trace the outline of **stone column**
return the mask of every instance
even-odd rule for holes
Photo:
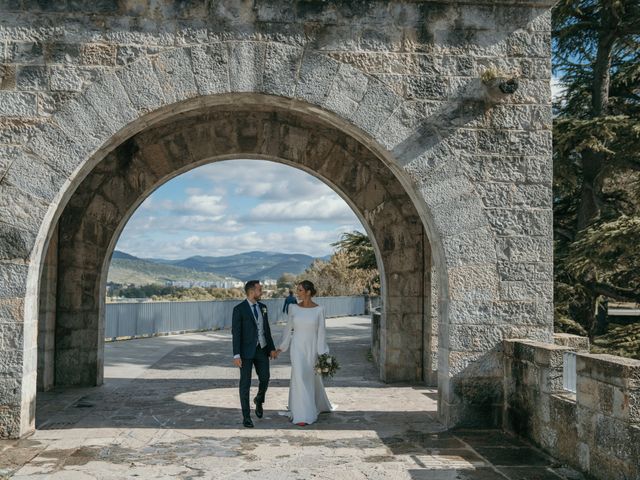
[[[37,385],[38,391],[47,391],[54,387],[55,338],[57,287],[58,263],[58,228],[56,227],[51,239],[43,267],[40,286],[40,300],[38,335],[38,362]]]

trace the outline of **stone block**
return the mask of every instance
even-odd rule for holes
[[[433,209],[434,223],[439,233],[442,237],[457,235],[463,232],[468,232],[487,226],[482,207],[474,196],[469,196],[449,203],[440,205]],[[455,262],[453,258],[447,261]]]
[[[144,46],[134,45],[116,45],[116,65],[120,66],[127,65],[134,62],[144,55],[148,53],[152,53],[156,51],[152,47],[150,52],[148,48]]]
[[[28,248],[28,239],[30,235],[35,235],[38,231],[47,206],[42,201],[6,183],[0,186],[0,220],[5,223],[18,229],[25,232],[23,238],[25,243],[23,247]]]
[[[357,109],[367,90],[368,80],[367,76],[358,70],[348,65],[340,65],[340,67],[323,105],[326,108],[336,113],[344,118],[350,118]]]
[[[409,75],[403,77],[406,98],[411,99],[426,99],[441,100],[445,99],[449,90],[449,83],[447,78],[443,78],[426,76],[424,75]]]
[[[572,348],[576,351],[588,353],[589,349],[589,338],[587,337],[564,333],[554,333],[554,342],[556,345],[560,345]]]
[[[528,159],[525,157],[511,156],[477,155],[471,156],[467,155],[462,157],[464,161],[463,168],[466,174],[471,176],[474,180],[485,182],[522,182],[527,180],[527,173]]]
[[[197,96],[198,92],[191,62],[191,57],[188,49],[173,49],[159,54],[154,60],[154,64],[155,70],[166,100],[170,102],[176,102],[188,99]]]
[[[81,45],[78,43],[56,42],[51,42],[46,45],[46,55],[47,63],[52,64],[72,64],[76,65],[79,63],[79,59],[81,55]]]
[[[262,90],[262,84],[265,65],[265,54],[266,46],[264,43],[242,42],[229,42],[229,67],[230,89],[233,92],[258,92]]]
[[[9,168],[5,177],[5,181],[24,192],[28,194],[41,199],[46,202],[51,202],[58,193],[67,179],[63,175],[56,171],[49,165],[36,156],[22,152],[15,159]]]
[[[18,90],[35,91],[44,90],[48,89],[49,85],[47,68],[45,66],[35,65],[26,65],[16,67],[16,86]]]
[[[437,102],[423,100],[401,104],[381,126],[375,137],[381,144],[399,158],[400,163],[404,165],[411,161],[424,152],[435,148],[441,141],[438,130],[442,128],[444,120],[439,116],[441,104]]]
[[[515,262],[530,263],[545,262],[552,257],[552,241],[547,237],[505,237],[497,239],[497,244],[496,249],[499,261]]]
[[[27,292],[27,283],[28,265],[21,263],[14,263],[0,262],[0,299],[20,298],[25,296]]]
[[[476,229],[470,232],[462,232],[458,234],[447,237],[443,240],[445,251],[456,252],[455,259],[451,260],[450,265],[455,266],[470,265],[496,261],[495,250],[487,246],[493,244],[494,234],[487,227]]]
[[[80,49],[79,62],[84,65],[113,66],[116,66],[116,46],[114,45],[97,43],[89,43],[81,45]]]
[[[85,155],[103,146],[109,139],[109,135],[113,133],[107,126],[105,122],[95,111],[84,96],[79,96],[65,104],[54,117],[55,122],[66,134],[69,138],[81,140],[83,149]],[[78,164],[85,158],[77,158]]]
[[[381,82],[369,79],[367,86],[367,90],[364,94],[355,113],[350,117],[353,123],[365,131],[371,134],[379,130],[381,126],[379,120],[381,118],[387,118],[393,114],[400,101],[397,95],[392,92],[388,87]]]
[[[474,324],[478,325],[500,323],[504,321],[494,315],[494,302],[490,301],[477,301],[451,300],[448,302],[449,324],[471,325]]]
[[[166,101],[158,79],[148,58],[143,58],[117,72],[117,75],[129,97],[130,102],[139,113],[147,113],[156,109],[164,105]]]
[[[265,93],[287,97],[293,97],[295,93],[295,89],[299,67],[302,59],[303,49],[298,47],[294,47],[274,42],[269,42],[266,47],[264,71],[262,82],[262,88]]]
[[[514,57],[518,56],[535,57],[547,58],[550,56],[551,44],[551,37],[550,32],[545,32],[533,33],[521,30],[515,32],[510,35],[507,41],[507,47],[508,55]]]
[[[22,322],[23,320],[24,305],[25,301],[23,297],[16,297],[14,298],[0,298],[0,321],[17,322]]]
[[[9,91],[0,91],[0,116],[11,117],[32,117],[37,116],[37,96],[33,93]]]
[[[477,352],[489,350],[502,342],[503,338],[503,331],[498,327],[494,325],[451,325],[449,336],[449,346],[451,350],[457,350],[467,352]]]
[[[16,66],[12,65],[0,64],[0,90],[12,90],[16,88]]]
[[[487,264],[485,265],[480,265],[453,267],[449,268],[449,281],[448,287],[449,295],[452,300],[473,301],[488,301],[498,299],[499,284],[495,274],[495,266]]]
[[[536,283],[553,281],[553,264],[548,262],[544,263],[532,262],[508,262],[502,261],[498,263],[498,272],[501,281],[512,282],[531,282]]]
[[[223,43],[216,43],[209,45],[198,45],[191,48],[191,59],[195,81],[198,87],[198,92],[202,95],[208,95],[227,92],[229,91],[229,62],[227,45]]]
[[[50,67],[49,76],[49,83],[51,91],[78,92],[82,89],[83,79],[76,67],[71,65],[57,66],[55,65]]]
[[[11,63],[27,65],[44,65],[44,50],[41,42],[36,42],[30,41],[28,42],[16,42],[10,45],[11,50],[8,59]]]
[[[526,301],[543,302],[543,303],[552,301],[553,295],[553,282],[514,281],[500,281],[500,300],[505,301],[512,301],[519,302]]]
[[[638,467],[634,463],[618,459],[617,457],[611,455],[607,452],[602,452],[597,449],[591,448],[590,451],[588,472],[595,478],[600,478],[610,480],[625,480],[637,478]]]
[[[420,192],[430,205],[436,206],[442,203],[447,203],[455,200],[463,196],[467,196],[473,193],[474,189],[474,185],[463,175],[452,175],[440,180],[435,180],[424,183],[420,186]]]
[[[334,60],[326,56],[314,53],[309,53],[304,56],[300,67],[299,78],[296,88],[296,98],[306,101],[312,104],[319,105],[323,103],[333,83],[334,78],[339,70],[340,64]]]
[[[621,388],[625,390],[633,390],[640,389],[640,360],[633,359],[605,354],[595,354],[577,353],[576,368],[579,381],[581,376],[596,382],[607,383]]]
[[[124,127],[138,118],[138,113],[130,102],[127,94],[118,77],[113,74],[103,76],[98,82],[93,84],[85,91],[84,96],[87,102],[99,116],[104,124],[107,131],[113,133],[117,132]]]
[[[62,173],[65,172],[69,174],[74,171],[80,161],[84,159],[85,152],[58,127],[48,123],[37,126],[35,131],[26,147],[27,151],[31,151],[48,163],[56,170]]]
[[[23,323],[9,323],[0,321],[0,350],[9,352],[14,351],[18,351],[24,348],[23,342],[24,340],[23,329]]]
[[[638,459],[634,457],[635,451],[635,446],[631,442],[631,437],[628,423],[605,415],[600,415],[596,417],[595,428],[595,438],[596,442],[592,448],[592,453],[596,452],[610,456],[620,460],[633,461]]]
[[[513,204],[513,208],[490,208],[486,209],[488,221],[498,236],[550,236],[552,232],[552,209],[534,209],[519,207]]]

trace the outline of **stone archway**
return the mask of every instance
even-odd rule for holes
[[[102,383],[102,353],[104,346],[104,290],[110,257],[120,232],[135,209],[150,192],[169,179],[187,170],[212,160],[234,158],[261,158],[274,160],[298,167],[321,178],[343,196],[366,225],[376,249],[381,271],[384,310],[381,334],[380,374],[384,381],[419,381],[423,375],[423,343],[429,289],[430,249],[418,214],[402,187],[383,164],[368,149],[345,134],[310,117],[274,108],[260,112],[267,101],[256,97],[256,104],[237,102],[238,96],[229,96],[229,106],[216,108],[215,113],[194,111],[177,119],[170,119],[132,137],[114,150],[86,176],[71,198],[60,218],[55,245],[45,263],[57,271],[57,304],[55,308],[55,341],[50,337],[49,343],[55,345],[55,361],[42,364],[40,377],[54,378],[56,385],[97,385]],[[44,283],[51,278],[45,274]],[[48,290],[46,283],[40,289]]]
[[[495,143],[508,142],[508,137],[494,135],[497,127],[482,123],[490,108],[470,80],[458,95],[430,108],[417,107],[376,78],[327,54],[270,41],[224,41],[148,53],[129,65],[98,75],[88,88],[56,110],[49,120],[36,128],[26,146],[12,150],[9,165],[0,183],[0,198],[3,208],[2,236],[11,240],[3,250],[0,271],[2,316],[8,320],[3,337],[17,338],[3,354],[1,436],[20,436],[33,429],[36,374],[38,309],[41,304],[40,284],[47,251],[59,219],[90,174],[95,181],[106,157],[123,153],[136,135],[198,112],[226,111],[231,94],[235,110],[245,106],[273,113],[287,112],[300,118],[314,118],[321,126],[342,132],[352,144],[369,151],[372,159],[385,167],[388,176],[410,202],[401,207],[415,211],[427,235],[439,291],[439,363],[440,413],[447,424],[495,422],[502,406],[500,339],[510,337],[549,340],[551,335],[550,284],[546,279],[548,259],[544,256],[550,244],[550,186],[539,170],[547,165],[549,147],[535,120],[521,122],[512,137],[519,142],[533,144],[531,158],[519,146],[511,154],[521,154],[526,181],[518,185],[519,166],[501,177]],[[538,237],[523,236],[517,224],[523,214],[527,233],[534,232]],[[507,105],[503,114],[518,111],[518,105]],[[388,283],[403,280],[386,274]],[[526,110],[523,116],[535,118],[536,112]],[[116,211],[115,217],[126,218],[126,212]],[[93,290],[89,302],[99,303]],[[67,241],[61,231],[61,249]],[[280,153],[272,158],[288,158]]]

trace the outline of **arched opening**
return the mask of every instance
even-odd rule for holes
[[[213,109],[199,108],[166,119],[135,134],[119,144],[87,172],[62,211],[51,238],[41,280],[40,331],[41,343],[54,348],[40,348],[40,376],[52,385],[98,385],[102,383],[103,360],[105,285],[109,261],[119,235],[133,212],[148,195],[160,185],[180,174],[205,163],[240,158],[266,159],[300,168],[324,181],[346,201],[361,220],[376,250],[381,278],[383,298],[379,359],[380,379],[389,382],[400,381],[421,382],[431,368],[430,338],[431,248],[419,214],[406,189],[382,159],[360,141],[309,112],[305,114],[271,106],[238,103]]]

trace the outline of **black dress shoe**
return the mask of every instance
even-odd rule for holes
[[[247,417],[243,419],[243,426],[247,428],[253,428],[254,426],[254,425],[250,417]]]
[[[258,418],[262,418],[263,416],[263,411],[262,402],[258,402],[258,397],[254,398],[254,404],[256,405],[255,412],[255,413]]]

